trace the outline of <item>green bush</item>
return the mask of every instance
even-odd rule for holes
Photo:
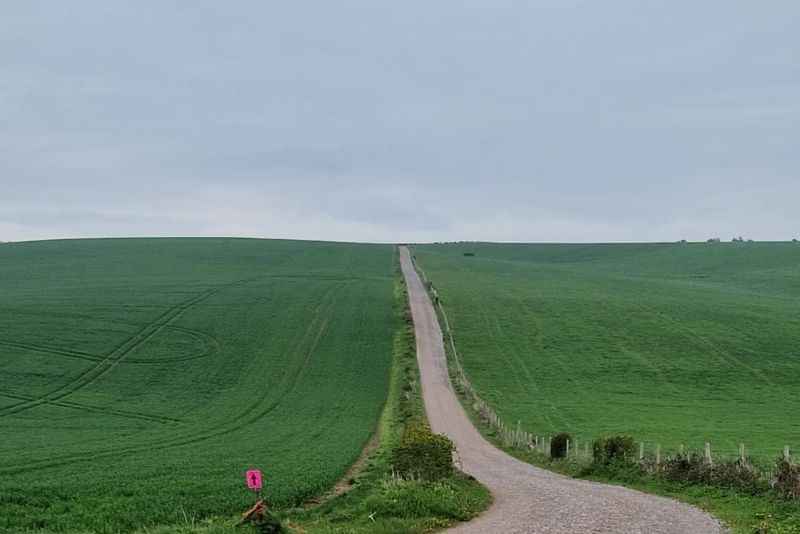
[[[735,489],[751,495],[757,495],[767,491],[769,486],[766,482],[762,480],[759,474],[751,464],[740,460],[734,461],[727,461],[716,463],[711,467],[711,484],[718,487]]]
[[[484,510],[490,497],[487,491],[465,478],[456,476],[448,479],[435,482],[413,480],[391,479],[384,481],[379,490],[367,497],[363,504],[363,513],[378,518],[400,518],[409,519],[435,517],[459,521],[466,521],[477,515],[477,511]]]
[[[454,445],[446,436],[434,434],[426,424],[418,422],[407,425],[400,442],[393,455],[393,467],[401,476],[409,476],[426,480],[440,480],[451,476],[454,472],[452,457]]]
[[[709,484],[711,479],[710,470],[701,454],[691,453],[680,454],[672,458],[666,459],[660,467],[660,474],[666,479],[673,482]]]
[[[749,463],[739,460],[718,462],[710,466],[701,454],[695,453],[688,453],[668,459],[662,464],[660,472],[665,479],[675,482],[707,485],[724,488],[731,488],[754,495],[765,492],[768,488],[767,484],[761,479],[757,471]]]
[[[776,463],[775,488],[783,497],[796,500],[800,499],[800,465],[794,464],[781,457]]]
[[[567,456],[568,449],[568,443],[574,443],[574,441],[569,433],[559,433],[554,436],[551,441],[550,454],[552,458],[563,458]]]
[[[631,461],[635,456],[635,444],[632,437],[623,435],[618,435],[599,438],[594,441],[592,446],[594,462],[600,464],[607,464],[624,461]]]

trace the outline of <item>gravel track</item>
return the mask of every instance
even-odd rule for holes
[[[461,534],[486,533],[510,533],[564,534],[587,533],[695,534],[712,534],[728,532],[713,517],[697,508],[665,498],[646,494],[626,488],[573,479],[538,468],[509,456],[486,441],[468,419],[451,386],[448,374],[442,335],[434,309],[422,283],[414,268],[407,247],[401,247],[401,265],[408,288],[410,305],[414,322],[423,396],[427,414],[433,431],[447,435],[455,443],[464,471],[473,476],[490,489],[494,497],[494,503],[488,511],[473,521],[456,526],[448,531]]]

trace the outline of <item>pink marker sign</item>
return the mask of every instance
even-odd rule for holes
[[[248,488],[256,491],[262,489],[262,474],[260,470],[256,469],[246,471],[246,480]]]

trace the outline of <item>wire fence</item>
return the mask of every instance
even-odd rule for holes
[[[539,434],[523,430],[520,420],[513,424],[508,424],[497,413],[477,392],[465,373],[461,358],[455,344],[449,319],[439,297],[438,291],[418,264],[414,255],[410,254],[414,267],[419,274],[439,316],[444,326],[443,339],[449,347],[452,358],[449,358],[452,379],[457,390],[468,402],[481,421],[493,431],[504,446],[510,448],[537,452],[548,457],[551,456],[552,435]],[[702,452],[691,451],[682,445],[678,450],[664,450],[659,443],[637,442],[639,463],[651,465],[656,469],[663,463],[679,458],[685,458],[691,454],[701,454],[704,463],[711,465],[719,461],[737,461],[754,469],[764,481],[772,483],[775,477],[775,465],[752,459],[745,444],[740,444],[737,455],[715,453],[711,443],[705,442]],[[566,447],[566,458],[591,461],[593,457],[592,440],[588,439],[581,441],[575,438],[568,441]],[[788,444],[775,457],[792,463],[792,450]]]

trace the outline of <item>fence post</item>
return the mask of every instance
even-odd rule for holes
[[[661,445],[659,444],[657,444],[656,449],[656,465],[660,465],[661,461]]]
[[[789,445],[785,445],[783,450],[783,454],[785,461],[789,462],[790,460],[790,449]]]
[[[641,462],[644,458],[644,446],[645,448],[644,442],[640,442],[639,453],[639,459]]]
[[[589,449],[589,443],[588,440],[585,444],[585,455],[587,459],[590,458]]]
[[[708,441],[705,444],[705,450],[704,452],[705,456],[705,460],[708,465],[713,465],[712,455],[711,450],[711,445]]]
[[[574,456],[577,458],[579,454],[579,450],[580,451],[578,439],[576,438],[574,441],[574,446],[573,448],[574,452]]]
[[[566,457],[569,457],[570,447],[570,440],[566,440]]]
[[[745,449],[745,445],[742,443],[740,443],[739,448],[740,462],[744,463],[746,459]]]
[[[684,456],[685,447],[683,443],[681,445],[680,443],[680,448],[679,448],[681,457],[682,456]]]

